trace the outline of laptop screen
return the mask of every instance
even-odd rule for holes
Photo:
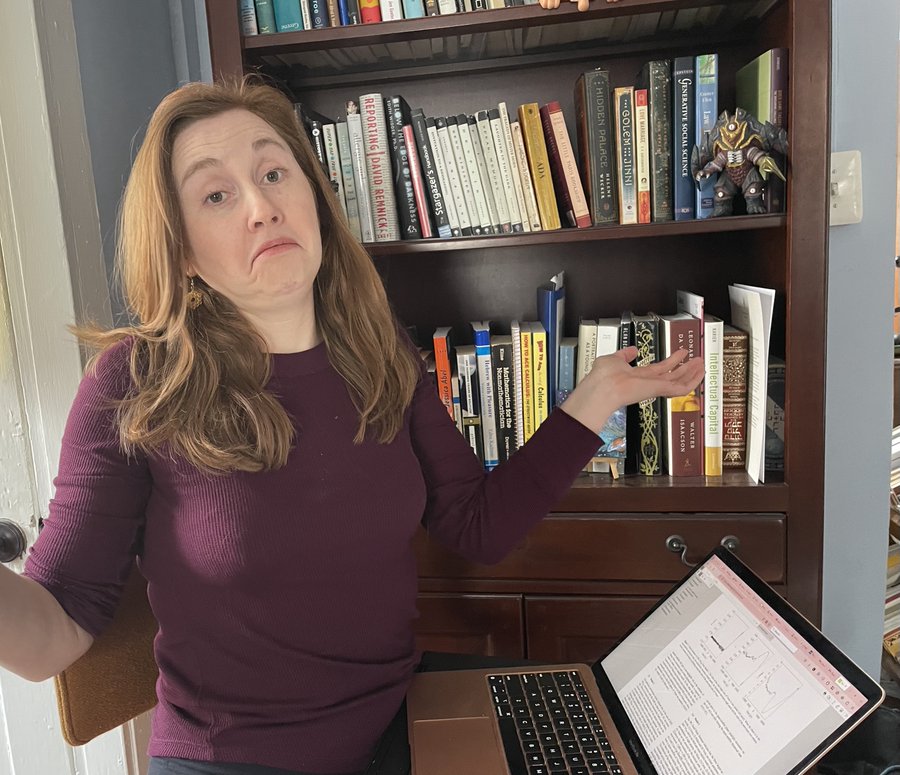
[[[781,775],[800,771],[876,706],[882,697],[881,690],[795,611],[725,551],[717,550],[668,595],[594,670],[605,696],[612,690],[615,702],[605,697],[615,716],[627,715],[622,732],[634,731],[641,744],[629,743],[639,766],[648,759],[658,775],[691,775],[721,773],[732,775]]]

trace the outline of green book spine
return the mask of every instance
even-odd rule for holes
[[[265,34],[277,32],[274,9],[272,4],[272,0],[255,0],[257,23],[259,34]]]

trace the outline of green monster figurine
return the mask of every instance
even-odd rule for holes
[[[748,215],[767,212],[763,197],[769,173],[786,180],[771,153],[787,154],[788,146],[786,132],[770,123],[761,123],[753,115],[738,107],[732,116],[725,110],[700,146],[694,146],[691,161],[692,174],[697,184],[717,173],[713,216],[728,216],[733,214],[734,197],[739,193],[743,195]]]

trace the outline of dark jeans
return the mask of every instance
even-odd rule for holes
[[[371,763],[365,772],[357,775],[408,775],[410,768],[410,756],[408,743],[406,707],[404,703],[380,739]],[[234,764],[199,762],[181,759],[153,757],[147,775],[312,775],[310,774],[248,764]],[[417,669],[420,672],[528,665],[528,662],[493,657],[433,652],[425,652]]]

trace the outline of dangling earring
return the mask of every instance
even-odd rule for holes
[[[187,294],[187,304],[189,309],[194,310],[201,306],[203,303],[203,293],[195,288],[195,281],[193,276],[191,276],[189,290]]]

